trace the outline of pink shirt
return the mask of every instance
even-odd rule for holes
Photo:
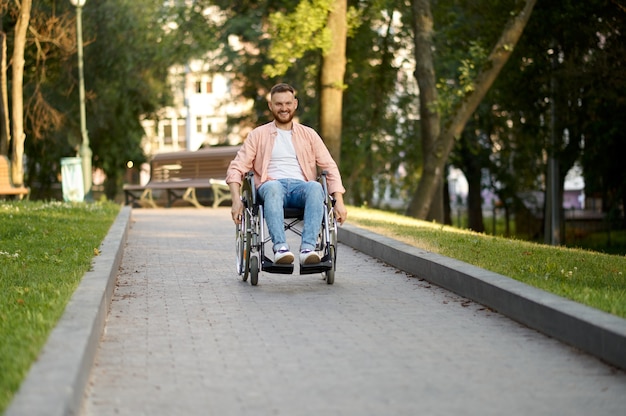
[[[245,174],[253,169],[256,188],[265,182],[272,179],[267,172],[270,161],[275,140],[278,133],[274,120],[251,131],[236,156],[230,163],[227,172],[226,183],[241,183]],[[292,138],[297,157],[306,180],[311,181],[317,180],[318,174],[318,169],[328,171],[327,179],[328,191],[331,195],[336,192],[342,193],[346,192],[337,166],[321,138],[312,128],[293,122],[292,131]]]

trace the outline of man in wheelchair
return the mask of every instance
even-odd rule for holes
[[[304,208],[302,237],[299,255],[300,264],[311,265],[320,262],[320,257],[316,250],[316,244],[325,209],[325,195],[321,184],[317,181],[319,168],[326,172],[327,193],[334,198],[334,217],[340,225],[345,221],[347,214],[343,199],[344,188],[337,165],[320,137],[316,131],[293,120],[298,104],[294,88],[287,84],[281,83],[272,87],[268,106],[275,120],[251,130],[235,158],[228,167],[226,181],[230,188],[232,199],[231,215],[236,225],[241,224],[245,204],[241,199],[241,188],[245,175],[251,171],[258,196],[262,202],[265,219],[273,246],[275,264],[291,264],[294,260],[294,255],[286,241],[284,221],[284,208]]]

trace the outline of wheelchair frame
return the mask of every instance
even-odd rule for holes
[[[251,285],[256,286],[258,282],[259,271],[264,271],[269,273],[292,274],[294,270],[294,264],[277,264],[265,255],[265,245],[271,241],[270,237],[265,235],[265,228],[263,208],[258,199],[252,172],[247,172],[242,185],[241,197],[244,207],[241,224],[236,226],[236,269],[244,282],[250,277]],[[334,214],[334,200],[328,192],[326,176],[327,172],[323,171],[318,179],[322,186],[325,196],[325,208],[315,251],[322,252],[321,260],[319,264],[306,265],[300,264],[300,274],[322,273],[328,285],[334,283],[336,264],[337,242],[337,224]],[[300,236],[302,232],[294,226],[303,220],[304,209],[296,208],[284,208],[284,223],[285,231],[291,231]]]

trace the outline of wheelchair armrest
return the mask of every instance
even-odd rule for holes
[[[257,202],[256,199],[256,190],[254,182],[254,171],[250,171],[245,174],[244,179],[242,185],[241,197],[243,201],[248,195],[250,200],[244,202],[248,202],[251,206],[255,206]]]
[[[250,183],[252,185],[254,185],[254,172],[252,171],[250,171],[246,173],[244,179]]]
[[[329,198],[331,202],[331,206],[334,207],[336,201],[334,197],[328,192],[327,179],[328,172],[327,170],[323,170],[318,178],[318,180],[321,184],[323,188],[324,194]]]
[[[317,179],[317,181],[321,183],[325,191],[326,191],[327,185],[327,179],[328,171],[324,170],[323,169]]]

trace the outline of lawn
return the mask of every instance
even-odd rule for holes
[[[81,279],[90,266],[102,242],[120,209],[119,205],[111,203],[78,204],[55,202],[36,202],[32,201],[0,202],[0,413],[3,413],[64,310],[66,305]]]

